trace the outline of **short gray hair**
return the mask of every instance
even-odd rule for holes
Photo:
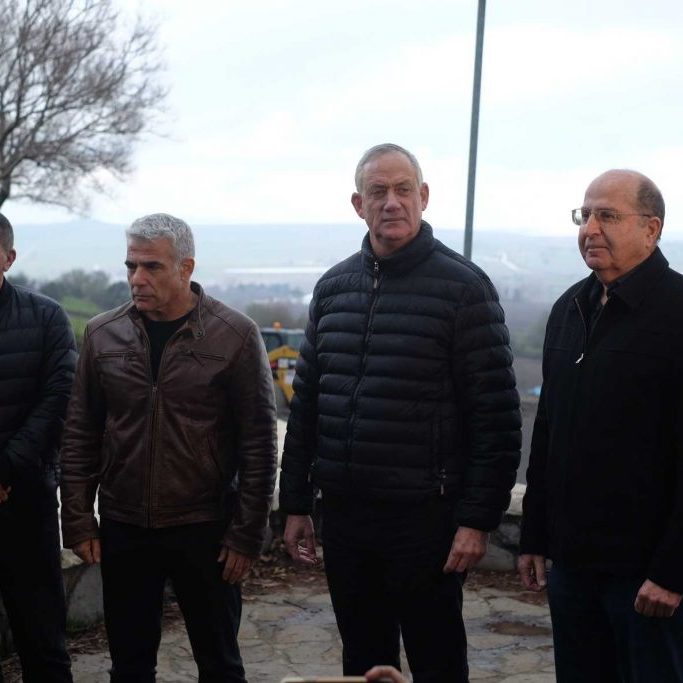
[[[646,213],[659,218],[663,227],[665,212],[665,205],[663,197],[659,189],[652,180],[642,174],[637,194],[637,201],[640,209]]]
[[[400,153],[406,157],[415,171],[417,181],[420,186],[423,184],[423,178],[420,166],[415,156],[408,150],[396,144],[390,143],[382,143],[367,150],[363,155],[358,163],[355,173],[355,185],[358,192],[362,192],[362,185],[364,169],[365,165],[374,159],[385,154],[396,153]]]
[[[13,229],[9,220],[0,212],[0,246],[6,253],[13,249],[14,241]]]
[[[187,223],[181,219],[165,213],[155,213],[136,219],[126,231],[127,237],[137,238],[145,240],[152,240],[160,238],[165,238],[170,240],[175,249],[178,261],[188,258],[194,258],[195,252],[193,234]]]

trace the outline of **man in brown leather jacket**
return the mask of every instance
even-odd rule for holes
[[[276,461],[276,419],[271,372],[259,330],[252,320],[209,297],[190,279],[194,266],[194,244],[190,228],[181,220],[163,213],[137,219],[127,231],[127,267],[132,301],[92,319],[87,326],[67,418],[62,450],[62,527],[65,544],[87,563],[101,561],[106,625],[112,661],[111,681],[154,681],[161,626],[162,597],[165,580],[170,579],[184,615],[201,682],[246,681],[237,642],[241,605],[239,583],[260,551],[274,484]],[[99,526],[93,508],[97,493],[100,518]]]

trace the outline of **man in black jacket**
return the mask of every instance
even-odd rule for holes
[[[288,517],[284,538],[289,552],[303,562],[314,562],[316,552],[311,514],[315,485],[322,490],[325,568],[343,645],[344,674],[360,675],[378,663],[399,666],[399,636],[401,632],[414,681],[468,681],[466,642],[461,610],[463,574],[484,556],[489,531],[496,527],[507,505],[519,461],[520,421],[508,333],[494,287],[480,269],[436,240],[429,225],[420,218],[430,195],[415,157],[400,146],[385,144],[368,150],[358,164],[352,204],[369,229],[360,251],[325,273],[315,289],[294,382],[295,391],[283,455],[280,502]]]
[[[65,646],[65,605],[61,571],[56,489],[58,476],[57,450],[76,362],[76,349],[72,330],[64,311],[51,299],[11,284],[3,277],[15,259],[12,226],[5,216],[0,213],[0,544],[0,588],[26,683],[71,682],[70,661]]]
[[[554,305],[547,325],[543,364],[544,381],[534,429],[527,480],[519,569],[525,587],[541,591],[546,585],[546,557],[554,562],[547,581],[554,634],[557,679],[560,683],[622,681],[683,682],[683,502],[683,276],[670,269],[658,246],[664,219],[664,202],[658,188],[646,177],[633,171],[611,170],[589,184],[582,206],[571,213],[579,229],[579,249],[592,275],[571,287]]]

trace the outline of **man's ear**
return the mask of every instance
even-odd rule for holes
[[[14,262],[16,258],[16,250],[12,248],[7,253],[7,257],[4,263],[2,268],[3,272],[7,272],[10,268]]]
[[[180,266],[180,270],[183,280],[190,280],[192,274],[194,270],[195,264],[194,258],[189,257],[182,260]]]
[[[429,197],[429,188],[427,183],[422,183],[420,189],[421,203],[423,212],[427,208]]]
[[[660,218],[655,216],[651,216],[648,220],[646,228],[648,232],[648,237],[649,237],[654,248],[659,240],[661,236],[662,228],[662,222]]]
[[[363,203],[362,196],[359,192],[354,192],[351,197],[351,201],[354,208],[359,217],[364,219],[365,217],[363,207]]]

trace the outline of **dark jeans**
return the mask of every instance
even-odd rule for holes
[[[335,614],[343,643],[343,666],[345,675],[361,675],[375,664],[390,664],[399,668],[399,640],[402,636],[414,683],[466,683],[468,679],[466,639],[462,616],[462,575],[442,573],[455,532],[450,510],[445,501],[437,499],[417,504],[364,502],[328,496],[323,496],[323,545],[326,573]]]
[[[118,683],[145,683],[155,681],[157,653],[161,637],[163,594],[166,578],[170,579],[184,618],[194,657],[198,667],[199,683],[245,683],[245,678],[237,638],[241,614],[241,598],[239,586],[227,583],[221,579],[222,564],[217,562],[221,539],[225,528],[225,522],[186,525],[162,529],[148,529],[101,519],[102,569],[105,620],[112,663],[110,681]]]
[[[549,574],[548,592],[553,628],[557,683],[683,683],[683,607],[679,607],[672,618],[654,618],[641,616],[634,610],[634,602],[644,577],[621,577],[586,571],[574,571],[554,565]]]
[[[8,503],[0,515],[0,589],[12,632],[15,645],[20,658],[24,683],[71,683],[70,661],[65,642],[66,612],[61,569],[57,505],[55,497],[49,502],[27,506],[25,510]]]

